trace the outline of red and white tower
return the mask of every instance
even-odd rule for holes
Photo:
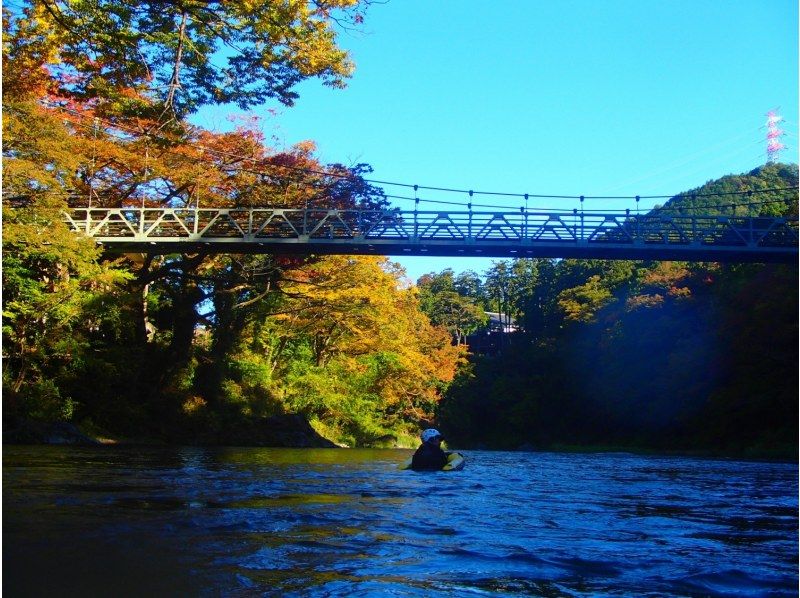
[[[766,138],[767,146],[767,164],[779,162],[779,154],[786,146],[780,140],[785,133],[777,126],[784,119],[777,114],[777,110],[772,110],[767,113],[767,120],[766,124],[767,132]]]

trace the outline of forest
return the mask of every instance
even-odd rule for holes
[[[414,446],[420,426],[441,425],[453,446],[514,449],[605,446],[786,456],[797,451],[797,268],[788,266],[532,259],[496,262],[486,273],[433,272],[411,285],[391,260],[377,257],[177,254],[112,254],[68,230],[61,215],[66,207],[251,206],[378,208],[389,205],[382,189],[369,181],[369,164],[322,164],[311,140],[287,149],[273,148],[257,118],[239,119],[231,132],[214,132],[190,122],[202,105],[233,105],[245,110],[269,100],[292,106],[300,83],[310,79],[341,88],[354,71],[349,56],[337,45],[336,26],[359,27],[370,1],[344,0],[275,6],[249,2],[72,2],[32,0],[13,10],[3,8],[3,441],[30,441],[30,423],[71,422],[89,437],[138,442],[256,445]],[[740,215],[797,215],[797,165],[770,164],[746,174],[729,176],[674,197],[657,209],[666,214],[687,210]],[[471,354],[467,338],[485,326],[487,310],[515,318],[520,330],[504,339],[498,355]],[[703,193],[722,190],[753,191],[752,197],[711,200]]]
[[[434,305],[438,294],[449,303],[451,292],[481,309],[512,317],[519,329],[502,340],[498,354],[472,355],[446,392],[437,412],[445,433],[457,446],[548,449],[580,447],[673,451],[795,458],[798,440],[798,274],[796,265],[522,259],[495,263],[482,277],[472,273],[435,272],[420,279],[420,291]],[[675,197],[657,210],[664,212],[692,209],[691,198],[704,195],[702,212],[725,214],[796,214],[796,190],[736,202],[709,194],[730,191],[797,187],[797,165],[769,164],[744,175],[727,176]]]

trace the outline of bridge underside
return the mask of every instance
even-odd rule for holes
[[[722,249],[688,245],[668,247],[656,245],[579,244],[532,243],[527,245],[518,243],[485,242],[468,245],[444,241],[399,242],[322,240],[308,241],[239,241],[228,239],[208,239],[203,241],[165,242],[152,241],[136,242],[96,239],[113,253],[147,253],[159,255],[174,253],[212,253],[298,255],[379,255],[399,257],[404,256],[512,258],[565,258],[588,259],[729,262],[746,263],[790,263],[798,261],[798,252],[773,248],[756,252],[747,247]]]
[[[518,257],[747,262],[798,262],[797,220],[770,217],[679,216],[618,214],[498,212],[421,212],[262,208],[77,208],[64,215],[66,222],[76,233],[92,237],[109,251],[160,254],[197,252],[216,253],[323,254],[354,254],[513,258]]]

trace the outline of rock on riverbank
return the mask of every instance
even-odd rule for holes
[[[65,422],[52,422],[48,423],[18,418],[3,425],[3,444],[46,444],[87,446],[103,444],[101,442],[82,433],[75,425]]]

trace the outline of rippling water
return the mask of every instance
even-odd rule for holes
[[[5,447],[3,451],[3,589],[6,596],[185,596],[384,596],[534,595],[539,596],[797,596],[798,581],[798,465],[613,454],[466,452],[468,466],[461,472],[420,473],[396,469],[408,451],[258,449]]]

